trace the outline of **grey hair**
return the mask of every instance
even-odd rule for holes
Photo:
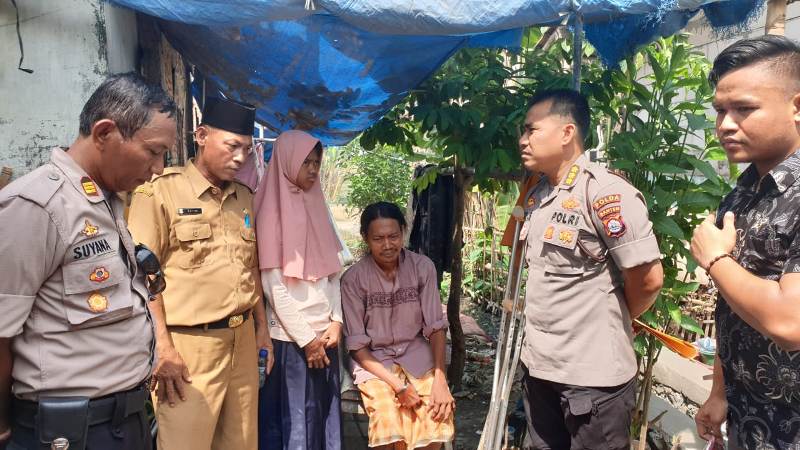
[[[160,87],[149,84],[138,74],[131,72],[120,74],[115,74],[107,77],[91,96],[82,109],[80,116],[80,126],[79,131],[82,136],[89,136],[95,122],[105,119],[113,120],[124,139],[129,139],[140,129],[149,124],[153,110],[166,114],[170,117],[175,117],[176,107],[173,101]]]

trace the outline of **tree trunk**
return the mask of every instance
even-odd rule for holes
[[[652,386],[654,366],[659,355],[654,336],[648,339],[646,357],[645,370],[643,374],[636,401],[636,408],[634,412],[633,424],[634,428],[638,427],[640,444],[637,450],[643,450],[646,443],[646,437],[649,426],[648,415]]]
[[[765,34],[781,35],[785,35],[785,25],[787,0],[768,0],[765,30]]]
[[[465,207],[465,195],[469,191],[473,176],[460,167],[456,166],[454,172],[454,234],[452,242],[451,282],[447,306],[447,315],[450,327],[451,343],[451,359],[448,371],[448,380],[453,386],[454,393],[461,390],[466,355],[465,338],[460,321],[460,311],[462,291],[463,265],[462,253],[463,241],[463,223]]]

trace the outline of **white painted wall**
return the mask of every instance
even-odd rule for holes
[[[16,178],[47,161],[52,146],[69,146],[77,138],[80,109],[107,73],[135,70],[137,43],[135,16],[132,12],[110,5],[102,0],[18,0],[21,30],[25,53],[24,67],[33,69],[34,73],[30,74],[17,70],[19,55],[15,11],[10,2],[0,0],[0,166],[11,166]]]

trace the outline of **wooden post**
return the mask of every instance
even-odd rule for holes
[[[193,114],[192,99],[190,91],[191,85],[188,66],[180,55],[170,44],[164,36],[156,19],[142,14],[137,14],[137,28],[141,58],[139,62],[139,70],[143,77],[151,83],[158,84],[172,97],[176,104],[177,139],[175,148],[171,150],[165,157],[165,166],[182,165],[187,161],[193,147]]]
[[[488,281],[490,288],[488,302],[490,305],[494,303],[494,296],[495,298],[494,290],[495,276],[494,272],[495,268],[495,251],[496,253],[495,238],[496,234],[494,224],[494,199],[496,194],[493,193],[487,202],[487,230],[491,231],[489,236],[491,240],[489,246],[490,255],[489,262],[490,266],[488,277]]]
[[[785,35],[785,24],[787,0],[768,0],[765,30],[765,34],[781,35],[781,36]]]

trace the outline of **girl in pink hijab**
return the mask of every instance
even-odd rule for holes
[[[257,239],[262,283],[269,300],[266,306],[269,326],[274,345],[275,366],[259,395],[259,450],[337,450],[341,449],[340,391],[338,351],[342,322],[340,282],[342,268],[339,258],[340,244],[329,217],[319,180],[322,146],[319,140],[304,132],[294,130],[282,133],[274,143],[271,161],[255,197]]]

